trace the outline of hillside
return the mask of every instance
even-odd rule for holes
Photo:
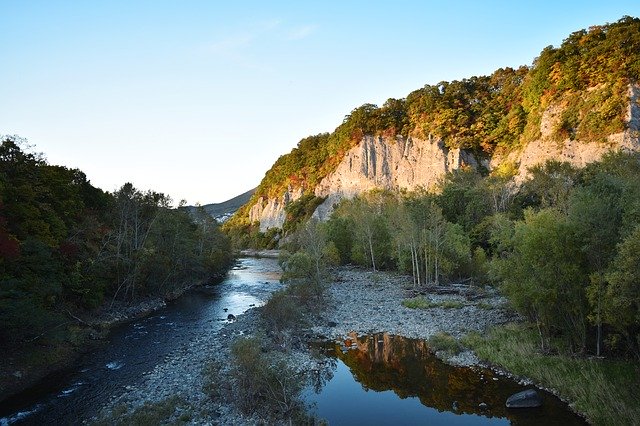
[[[207,213],[219,222],[224,222],[245,204],[249,201],[255,192],[256,188],[254,188],[246,192],[221,203],[214,203],[203,205],[202,207],[206,213]],[[188,206],[187,208],[192,215],[197,207],[193,206]]]
[[[530,167],[550,159],[564,160],[580,167],[597,160],[610,150],[638,150],[638,77],[640,73],[640,18],[624,17],[615,23],[595,26],[572,33],[559,47],[546,46],[530,66],[498,69],[489,76],[474,76],[463,80],[428,84],[400,99],[388,99],[382,107],[366,104],[354,109],[334,131],[305,138],[288,154],[281,156],[267,173],[251,198],[228,223],[228,228],[245,228],[259,221],[261,231],[284,227],[293,203],[293,210],[306,212],[320,206],[315,215],[325,217],[337,201],[374,188],[401,189],[433,188],[447,172],[469,166],[487,174],[510,169],[520,181]]]

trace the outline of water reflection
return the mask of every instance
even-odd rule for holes
[[[525,388],[488,370],[450,366],[440,361],[431,353],[425,341],[384,334],[361,336],[353,334],[343,340],[330,344],[325,348],[329,355],[336,358],[350,370],[339,365],[329,383],[316,395],[308,397],[310,401],[315,403],[319,417],[325,418],[332,424],[344,424],[355,421],[370,424],[383,424],[391,420],[396,424],[461,424],[568,425],[584,425],[584,421],[570,411],[566,405],[552,395],[543,392],[543,407],[536,409],[507,409],[504,404],[508,396]],[[357,417],[351,419],[347,413],[352,412],[357,401]]]

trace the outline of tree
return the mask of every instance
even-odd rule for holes
[[[394,197],[389,193],[378,191],[372,192],[358,196],[351,200],[343,201],[338,207],[335,214],[348,218],[354,226],[354,251],[358,250],[366,255],[365,260],[376,272],[380,266],[388,266],[390,259],[390,243],[391,239],[385,214],[385,208],[387,197]]]
[[[590,318],[597,326],[596,347],[596,355],[601,356],[602,328],[604,295],[606,288],[605,273],[614,254],[618,242],[622,218],[622,212],[620,200],[622,192],[622,186],[620,180],[611,175],[601,174],[592,179],[587,186],[576,188],[570,198],[569,203],[569,219],[576,228],[576,235],[579,240],[580,248],[587,261],[586,265],[589,276],[589,284],[587,290],[587,295],[593,311]]]
[[[554,330],[560,331],[571,348],[575,351],[583,352],[586,342],[586,321],[587,302],[583,284],[586,280],[585,270],[575,233],[570,222],[556,209],[545,209],[538,212],[526,211],[524,220],[516,224],[513,240],[513,251],[504,257],[496,259],[493,264],[493,273],[503,280],[502,288],[517,310],[537,325],[539,333],[542,351],[549,348],[549,338]]]
[[[604,311],[607,322],[616,328],[624,337],[630,350],[635,354],[636,358],[640,358],[640,287],[637,283],[640,283],[640,242],[640,226],[637,226],[634,231],[625,238],[618,247],[618,252],[606,277],[608,284],[605,300]]]
[[[339,255],[341,264],[347,264],[351,262],[351,258],[354,242],[354,232],[355,224],[351,218],[336,213],[331,216],[326,225],[327,235],[328,240],[334,243]]]
[[[458,267],[470,260],[470,244],[469,239],[461,226],[448,222],[444,217],[440,208],[435,202],[435,198],[428,194],[421,194],[416,197],[406,199],[406,210],[412,224],[410,228],[405,228],[404,235],[412,253],[412,263],[417,275],[417,282],[422,275],[425,285],[440,283],[443,278],[446,282],[453,275]]]
[[[530,176],[523,184],[519,192],[518,197],[522,207],[555,208],[562,212],[568,212],[569,203],[569,196],[573,188],[579,181],[579,170],[575,168],[568,162],[560,162],[553,160],[549,160],[543,165],[536,165],[529,169]]]
[[[314,265],[314,271],[313,278],[316,283],[319,284],[323,283],[324,270],[326,266],[326,255],[327,239],[325,226],[315,219],[309,219],[304,225],[297,237],[304,252],[308,254],[312,260]]]

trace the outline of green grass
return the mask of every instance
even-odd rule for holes
[[[428,339],[428,345],[435,351],[442,351],[446,352],[449,356],[456,355],[462,351],[462,346],[454,337],[447,333],[443,332],[439,332]]]
[[[495,306],[485,302],[481,302],[476,305],[477,307],[478,308],[484,310],[491,310],[495,308]]]
[[[500,366],[518,376],[528,377],[545,387],[555,389],[560,395],[569,400],[577,411],[584,413],[594,425],[640,425],[640,368],[631,362],[603,360],[577,359],[562,355],[544,355],[539,352],[537,333],[532,328],[521,324],[511,324],[494,328],[484,337],[476,333],[468,334],[461,342],[475,351],[479,358]]]
[[[457,301],[451,300],[447,300],[439,303],[439,307],[446,309],[459,309],[463,307],[464,303]]]
[[[165,424],[178,425],[185,424],[190,421],[192,416],[190,408],[186,402],[177,396],[173,396],[164,400],[153,403],[146,403],[134,411],[129,413],[126,406],[122,404],[113,408],[113,410],[99,420],[92,423],[94,426],[109,425],[129,425],[144,426],[167,425]],[[177,414],[180,415],[175,419]]]
[[[403,300],[402,305],[408,308],[413,309],[428,309],[435,308],[454,309],[458,309],[463,307],[465,305],[461,302],[452,300],[447,300],[440,302],[432,302],[422,296],[418,296],[413,298]]]

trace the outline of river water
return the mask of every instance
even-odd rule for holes
[[[506,409],[505,402],[509,396],[526,388],[512,380],[499,376],[487,369],[450,366],[438,359],[423,340],[405,338],[384,333],[361,336],[352,333],[346,339],[328,343],[323,349],[329,357],[331,372],[323,386],[306,392],[304,400],[313,405],[313,412],[333,425],[352,425],[356,424],[379,425],[460,425],[471,426],[486,425],[555,426],[586,425],[585,421],[576,415],[558,398],[546,392],[538,391],[543,400],[542,407],[527,409]]]
[[[72,369],[48,377],[40,384],[2,403],[0,410],[0,425],[19,424],[23,425],[78,424],[94,416],[101,406],[111,398],[122,393],[127,386],[135,385],[144,375],[173,354],[188,346],[192,340],[219,330],[225,323],[229,314],[239,315],[252,307],[261,305],[273,291],[279,288],[280,269],[276,259],[262,258],[243,258],[229,273],[226,279],[219,284],[195,289],[145,318],[128,323],[113,329],[101,348],[83,356]]]

